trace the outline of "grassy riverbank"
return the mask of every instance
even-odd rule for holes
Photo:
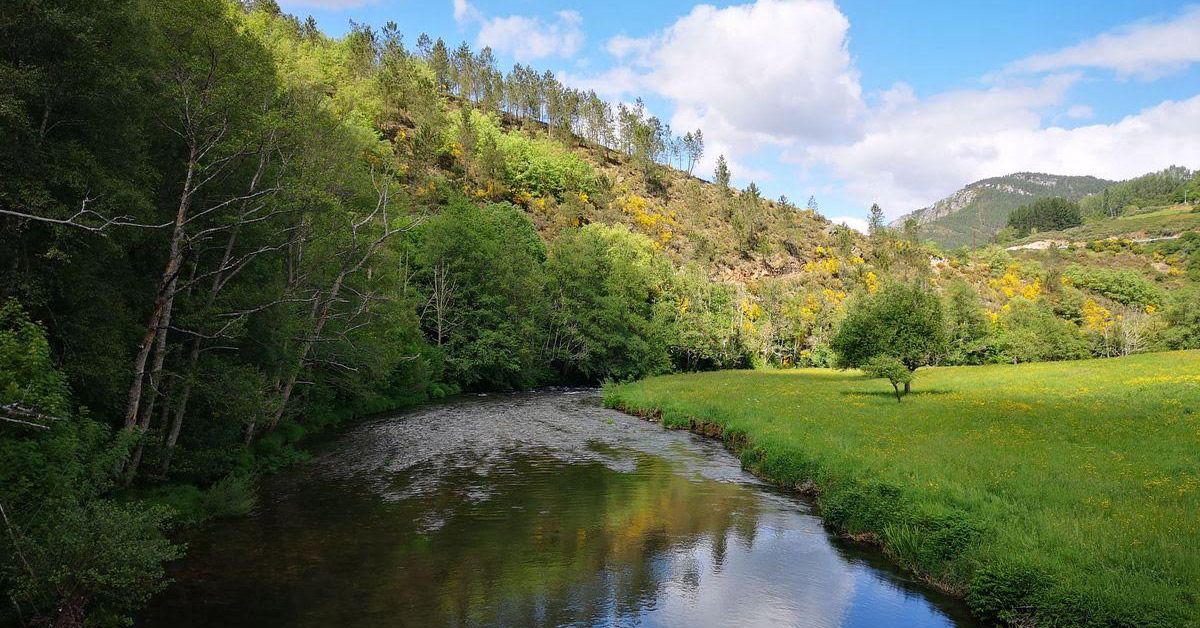
[[[1033,617],[1042,625],[1200,625],[1200,352],[1190,351],[1076,362],[922,369],[913,394],[897,405],[886,382],[865,379],[857,373],[822,370],[722,372],[665,376],[606,389],[606,404],[640,414],[660,417],[665,425],[718,433],[739,446],[744,464],[782,484],[816,491],[823,517],[843,531],[877,541],[903,565],[962,595],[983,619],[1017,621]]]

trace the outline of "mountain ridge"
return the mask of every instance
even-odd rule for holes
[[[1038,198],[1059,196],[1073,200],[1078,200],[1101,191],[1115,182],[1088,175],[1060,175],[1032,172],[1017,172],[1006,175],[982,179],[971,183],[930,205],[904,214],[889,224],[893,227],[901,227],[910,219],[915,218],[927,238],[945,248],[953,248],[987,241],[1005,225],[1009,214],[1018,207]]]

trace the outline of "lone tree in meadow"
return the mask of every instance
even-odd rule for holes
[[[874,378],[886,379],[892,384],[898,404],[902,399],[901,384],[905,385],[903,390],[907,393],[909,385],[913,378],[913,373],[898,359],[889,355],[877,355],[869,360],[862,368],[867,375]]]
[[[919,282],[909,283],[891,283],[881,288],[877,293],[863,296],[851,305],[832,342],[838,365],[843,368],[867,368],[875,358],[882,356],[890,357],[904,366],[910,374],[920,367],[934,363],[947,349],[946,329],[941,301],[931,288]],[[910,392],[911,378],[887,378],[896,385],[902,383],[904,393]]]

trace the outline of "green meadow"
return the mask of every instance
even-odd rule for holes
[[[780,484],[814,493],[822,517],[839,531],[880,545],[902,565],[940,587],[964,596],[982,620],[1042,625],[1180,626],[1200,624],[1200,350],[1088,361],[921,369],[911,394],[898,403],[886,381],[867,379],[854,370],[731,371],[663,376],[605,388],[606,404],[660,420],[666,425],[721,435],[741,453],[744,465]]]

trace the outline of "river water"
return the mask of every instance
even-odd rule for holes
[[[325,444],[312,462],[263,481],[260,504],[253,516],[216,522],[188,534],[189,555],[170,570],[175,582],[156,598],[139,624],[163,628],[267,626],[327,627],[434,626],[973,626],[962,605],[912,581],[889,567],[875,552],[848,545],[830,535],[804,502],[755,479],[717,442],[663,428],[602,407],[596,391],[550,391],[465,399],[363,424]]]

